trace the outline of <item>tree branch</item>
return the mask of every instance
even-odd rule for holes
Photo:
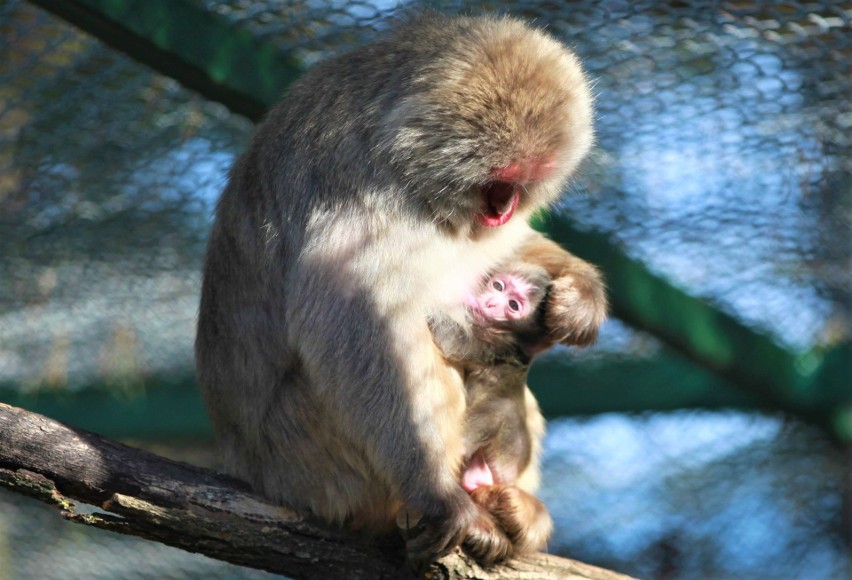
[[[338,577],[380,579],[415,578],[405,565],[403,545],[398,537],[369,542],[313,521],[283,507],[272,505],[252,494],[245,483],[205,469],[173,461],[107,439],[0,402],[0,485],[55,506],[67,520],[121,533],[138,536],[233,563],[305,579]],[[615,580],[627,578],[619,574],[573,561],[539,553],[484,571],[458,550],[432,566],[428,576],[433,579],[560,578]],[[99,507],[95,513],[78,513],[74,500]]]

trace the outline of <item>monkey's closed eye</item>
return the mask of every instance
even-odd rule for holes
[[[499,292],[502,292],[504,288],[504,284],[500,281],[496,280],[492,282],[492,287]]]

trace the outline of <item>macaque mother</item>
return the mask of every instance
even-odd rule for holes
[[[580,345],[594,340],[606,308],[602,285],[596,270],[537,234],[527,224],[532,212],[554,202],[592,142],[591,97],[577,59],[554,39],[510,18],[447,17],[432,13],[415,18],[374,43],[314,67],[265,118],[246,153],[235,164],[218,206],[206,258],[196,346],[199,379],[228,472],[245,480],[267,498],[329,521],[377,534],[392,529],[402,508],[423,518],[406,545],[413,562],[426,562],[462,543],[484,563],[507,556],[506,539],[488,512],[475,504],[460,484],[465,396],[461,374],[440,357],[426,319],[435,312],[465,322],[464,301],[481,277],[504,261],[521,260],[543,265],[554,280],[548,323],[553,340]]]

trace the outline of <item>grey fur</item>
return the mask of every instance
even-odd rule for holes
[[[270,499],[323,518],[378,533],[391,529],[403,505],[422,514],[426,530],[408,542],[413,560],[437,557],[463,541],[485,562],[509,555],[505,537],[457,484],[465,403],[461,378],[438,356],[425,319],[432,313],[460,316],[462,307],[444,301],[458,279],[473,278],[543,239],[524,223],[533,211],[553,201],[591,143],[591,102],[585,81],[573,55],[549,38],[513,19],[450,17],[429,14],[356,51],[317,65],[293,86],[285,99],[266,116],[246,153],[236,162],[218,205],[206,256],[196,344],[199,381],[228,470]],[[525,190],[512,222],[491,230],[475,224],[493,168],[546,153],[555,155],[560,164],[549,178],[517,185]],[[561,250],[547,246],[550,263],[577,260]],[[564,336],[576,309],[591,307],[578,299],[566,310]],[[588,332],[594,332],[602,317],[598,299]],[[587,283],[601,286],[595,271]]]

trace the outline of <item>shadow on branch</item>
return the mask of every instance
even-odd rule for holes
[[[347,578],[392,579],[415,578],[406,566],[402,541],[396,538],[367,543],[341,531],[310,520],[286,508],[269,504],[251,493],[246,484],[216,472],[163,458],[0,402],[0,485],[55,506],[67,520],[155,541],[231,563],[303,579]],[[484,570],[458,550],[436,563],[425,573],[430,579],[561,578],[616,580],[628,577],[571,560],[540,554],[515,559],[502,566]],[[94,513],[77,513],[75,500],[100,508]]]

